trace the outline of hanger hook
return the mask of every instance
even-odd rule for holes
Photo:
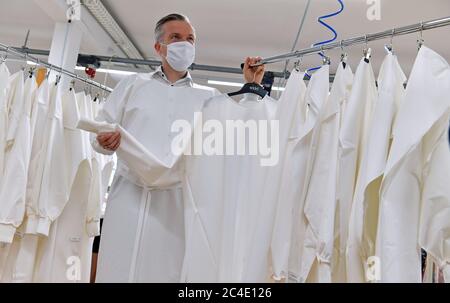
[[[297,58],[299,59],[294,63],[294,68],[298,73],[300,70],[301,58]]]
[[[419,51],[420,50],[424,43],[423,35],[424,23],[425,22],[421,21],[420,26],[420,35],[417,41],[418,47]]]
[[[393,47],[393,40],[395,33],[395,28],[393,28],[392,31],[390,41],[391,46]]]

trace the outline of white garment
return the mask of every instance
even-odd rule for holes
[[[450,166],[448,144],[450,78],[450,67],[444,59],[429,48],[423,46],[420,50],[413,67],[406,91],[404,101],[398,111],[394,127],[392,145],[380,191],[380,201],[376,248],[376,254],[380,259],[382,282],[421,282],[421,246],[427,251],[441,268],[448,271],[450,259],[449,238],[448,233],[450,222],[450,194],[448,185]]]
[[[342,121],[339,138],[340,149],[339,158],[339,172],[337,194],[337,209],[339,210],[338,229],[340,249],[339,252],[339,262],[342,267],[345,263],[345,252],[348,235],[348,227],[355,184],[359,167],[359,162],[367,138],[368,126],[370,122],[373,105],[377,98],[377,93],[374,75],[371,64],[367,62],[362,58],[355,74],[354,81],[350,97],[344,111]]]
[[[224,136],[211,135],[205,138],[203,146],[215,146],[219,150],[211,151],[203,151],[200,155],[195,154],[186,157],[185,180],[183,186],[185,198],[186,252],[183,267],[182,282],[263,282],[269,279],[267,262],[269,242],[265,245],[262,241],[252,242],[261,237],[260,232],[270,239],[270,222],[266,221],[266,229],[259,224],[260,216],[265,217],[265,208],[270,208],[274,201],[264,201],[267,174],[272,167],[261,165],[261,154],[248,155],[253,146],[247,134],[229,139],[231,133],[235,134],[236,130],[227,126],[226,121],[242,121],[248,125],[257,125],[258,121],[271,122],[276,116],[276,101],[267,96],[260,101],[250,101],[238,103],[225,94],[208,100],[202,112],[203,123],[199,123],[199,131],[194,134],[200,136],[204,128],[210,131],[223,131]],[[258,254],[265,256],[262,261],[252,265],[252,248],[258,249]],[[261,132],[261,128],[256,130],[260,140],[274,130],[271,125],[267,125],[268,134]],[[238,143],[243,148],[240,153]],[[255,135],[254,131],[247,131]]]
[[[118,168],[109,194],[104,220],[98,261],[97,282],[179,282],[184,251],[184,228],[182,192],[180,186],[180,177],[177,165],[168,170],[163,166],[152,166],[152,171],[145,171],[144,177],[135,174],[143,168],[130,162],[127,166],[118,154]],[[135,141],[153,156],[152,163],[176,163],[170,149],[174,135],[170,130],[173,121],[180,119],[191,121],[194,112],[199,110],[204,102],[217,92],[212,89],[192,87],[192,80],[189,75],[173,84],[169,83],[160,70],[152,74],[133,75],[122,80],[110,95],[96,120],[119,124],[139,142]],[[94,149],[104,154],[113,154],[101,148],[94,136],[91,141]]]
[[[66,176],[70,191],[69,199],[62,204],[62,211],[56,220],[52,223],[48,237],[41,239],[37,253],[39,257],[35,271],[34,282],[89,282],[90,276],[91,255],[93,238],[96,234],[90,234],[90,230],[98,231],[98,221],[87,219],[95,217],[99,219],[100,213],[95,214],[88,212],[90,204],[101,204],[101,199],[95,195],[96,201],[90,199],[90,191],[92,187],[93,171],[92,165],[97,169],[98,165],[92,164],[87,152],[82,131],[76,128],[80,115],[75,94],[72,90],[62,94],[62,108],[64,129],[65,157],[65,164],[68,174]],[[67,274],[70,265],[79,266],[81,271],[80,276]]]
[[[8,69],[5,63],[0,64],[0,176],[3,176],[4,168],[4,162],[6,142],[6,135],[8,123],[8,118],[7,101],[9,86],[9,80],[10,74]]]
[[[387,160],[392,136],[392,129],[397,108],[404,98],[404,85],[406,78],[399,64],[396,56],[388,53],[381,67],[378,79],[379,90],[379,96],[375,105],[366,146],[362,155],[350,218],[349,229],[349,236],[347,244],[347,274],[349,282],[366,282],[366,266],[368,258],[375,255],[376,232],[378,219],[379,191]]]
[[[333,99],[338,99],[339,109],[339,114],[338,112],[339,119],[338,126],[340,131],[345,110],[349,100],[351,93],[354,77],[353,73],[349,65],[347,63],[345,69],[339,68],[337,72],[332,87],[329,99],[329,102],[337,102]],[[336,202],[335,207],[334,230],[334,247],[332,259],[332,282],[342,283],[346,281],[345,272],[345,263],[343,263],[344,252],[340,253],[341,249],[340,247],[338,227],[339,227],[339,216],[340,212],[338,208],[337,197],[337,191],[338,179],[336,179],[336,189],[335,196]],[[337,168],[337,172],[339,175],[339,159],[338,157]],[[339,157],[340,147],[338,143],[338,155]]]
[[[313,143],[315,147],[313,157],[310,162],[311,166],[311,173],[308,183],[305,187],[304,213],[308,223],[303,251],[305,262],[312,262],[307,260],[307,256],[313,257],[315,254],[315,261],[313,265],[309,264],[302,266],[305,270],[311,267],[308,282],[330,283],[332,271],[332,258],[334,247],[334,237],[336,198],[336,191],[338,172],[338,157],[341,102],[349,98],[353,77],[353,73],[348,65],[344,69],[343,64],[339,65],[330,95],[327,101],[319,112],[317,124],[313,131]],[[316,93],[322,93],[318,100],[326,100],[328,92],[326,80],[324,75],[322,89]]]
[[[63,115],[61,93],[57,85],[52,84],[48,116],[45,127],[44,143],[46,150],[43,156],[44,160],[43,164],[42,177],[38,201],[38,216],[37,233],[48,236],[51,223],[56,220],[61,213],[68,200],[70,192],[70,187],[68,175],[71,169],[67,167],[64,134]]]
[[[25,198],[29,152],[29,130],[29,117],[25,110],[24,85],[23,72],[21,71],[11,76],[11,90],[8,99],[8,112],[9,110],[7,137],[7,144],[5,156],[5,169],[0,186],[0,242],[11,243],[15,232],[22,222],[25,211]]]
[[[286,237],[290,238],[290,248],[288,266],[288,270],[289,280],[300,282],[305,282],[315,256],[315,251],[304,254],[304,246],[306,235],[307,222],[304,213],[304,203],[306,195],[306,190],[310,177],[312,166],[311,166],[317,141],[313,136],[313,131],[319,120],[319,113],[328,96],[329,78],[329,66],[325,65],[315,73],[313,75],[308,85],[304,100],[299,100],[298,106],[292,128],[290,131],[286,154],[286,162],[281,182],[286,187],[280,190],[282,194],[286,194],[286,198],[282,198],[278,207],[278,213],[281,207],[285,217],[277,214],[279,220],[292,220],[293,227],[285,233],[285,231],[273,231],[274,237],[282,237],[282,239],[278,239],[272,240],[272,247],[281,241]],[[286,277],[286,272],[275,273],[276,278],[282,277]],[[281,203],[287,203],[284,207]],[[285,267],[287,261],[283,261]]]
[[[292,162],[291,155],[293,154],[296,143],[296,136],[291,135],[286,147],[285,166],[292,165],[293,169],[284,169],[281,176],[281,184],[280,193],[278,197],[276,213],[272,235],[271,243],[272,265],[273,274],[275,279],[280,279],[288,276],[288,264],[291,247],[291,238],[294,221],[292,213],[295,203],[297,202],[293,196],[298,185],[293,178],[295,174],[300,168],[297,164]],[[297,104],[294,111],[303,114],[306,109],[306,105],[304,99],[306,91],[306,86],[303,80],[304,73],[294,70],[291,75],[286,85],[285,90],[282,95],[282,98],[291,99],[297,99]],[[291,128],[298,129],[293,123],[299,123],[298,116],[292,123]]]
[[[42,179],[45,156],[47,149],[47,141],[45,129],[48,121],[48,115],[51,93],[49,84],[46,78],[41,84],[36,92],[34,104],[32,112],[31,123],[32,134],[31,147],[31,154],[28,173],[26,196],[26,214],[24,219],[25,229],[25,233],[30,234],[36,234],[39,219],[38,202]]]

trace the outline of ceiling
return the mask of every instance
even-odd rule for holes
[[[189,17],[197,32],[196,63],[233,67],[238,67],[245,56],[260,56],[264,57],[290,52],[306,6],[307,0],[229,0],[225,1],[213,0],[103,0],[102,2],[143,55],[147,58],[156,58],[153,49],[153,28],[159,18],[169,13],[176,12],[184,14]],[[367,12],[371,6],[364,0],[344,0],[345,8],[341,14],[326,21],[338,31],[338,39],[344,39],[442,17],[450,16],[450,0],[381,0],[380,20],[368,21]],[[27,44],[28,48],[46,49],[50,47],[55,19],[37,2],[45,0],[0,0],[2,5],[0,13],[0,42],[13,46],[22,46],[28,29],[32,30]],[[340,7],[335,0],[312,0],[310,8],[296,49],[307,48],[313,43],[331,38],[331,33],[317,22],[317,17],[335,11]],[[394,49],[406,74],[410,72],[417,50],[416,44],[417,34],[393,38]],[[425,43],[450,61],[450,45],[448,41],[450,27],[446,27],[424,32]],[[373,63],[376,74],[385,55],[383,45],[389,41],[378,41],[369,43],[373,50]],[[91,40],[83,39],[81,53],[103,55],[112,55]],[[206,78],[239,80],[242,76],[236,75],[202,72],[194,71],[194,76],[202,83]],[[363,46],[354,46],[345,50],[349,53],[349,64],[355,69],[361,57]],[[321,64],[319,56],[309,56],[303,60],[302,65],[304,69]],[[332,70],[336,69],[336,63],[339,59],[340,50],[328,52],[332,59]],[[281,71],[284,67],[283,63],[267,65],[266,70]]]

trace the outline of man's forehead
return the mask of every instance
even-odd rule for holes
[[[180,33],[178,34],[187,33],[195,35],[194,34],[194,30],[190,23],[189,23],[185,21],[173,20],[175,21],[170,21],[164,24],[165,29],[167,33]]]

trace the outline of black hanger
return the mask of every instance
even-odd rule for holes
[[[228,96],[234,96],[247,93],[251,93],[256,94],[262,98],[264,98],[268,93],[262,86],[256,83],[245,83],[239,91],[228,93]],[[241,69],[243,69],[244,65],[244,63],[241,64]]]
[[[243,85],[243,86],[239,91],[228,93],[228,96],[233,96],[247,93],[251,93],[256,94],[261,97],[264,98],[267,94],[268,93],[263,87],[256,83],[247,83]]]

